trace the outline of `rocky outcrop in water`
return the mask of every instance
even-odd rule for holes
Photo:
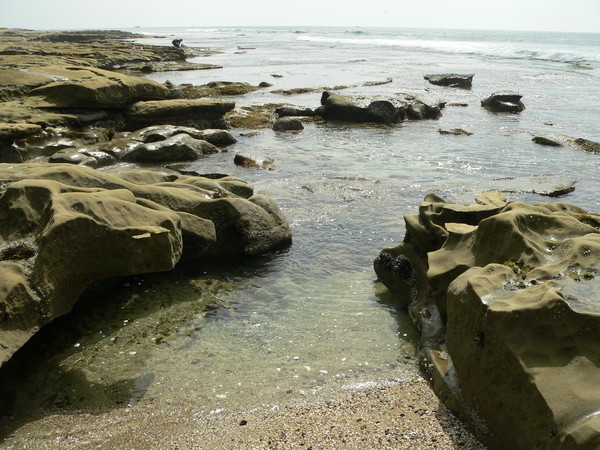
[[[600,218],[568,203],[545,203],[530,205],[519,202],[507,202],[498,193],[479,196],[477,204],[468,206],[448,204],[435,195],[426,196],[417,215],[405,216],[406,235],[401,245],[383,250],[374,263],[379,278],[408,309],[421,334],[423,368],[431,377],[438,395],[471,425],[491,448],[596,448],[600,443],[600,351],[597,344],[600,337],[600,310],[598,277],[600,273]]]
[[[374,123],[393,124],[408,119],[419,120],[436,118],[440,116],[444,104],[432,98],[422,98],[406,95],[401,98],[391,99],[374,100],[364,106],[350,98],[336,94],[332,94],[326,91],[322,94],[320,107],[315,110],[315,114],[327,120],[334,120],[361,123]]]
[[[57,164],[24,164],[14,165],[0,164],[2,187],[0,204],[0,366],[45,323],[70,311],[84,290],[94,282],[110,277],[171,270],[180,260],[235,257],[259,254],[291,241],[291,234],[287,221],[273,200],[261,194],[254,194],[252,187],[239,179],[228,177],[217,179],[182,176],[170,171],[160,172],[138,171],[112,175],[80,166]]]
[[[35,81],[35,70],[28,69],[49,65],[93,67],[108,70],[125,70],[133,72],[144,72],[218,68],[219,66],[207,64],[196,64],[185,61],[191,57],[206,56],[216,53],[191,47],[179,48],[172,47],[169,39],[165,38],[165,46],[134,44],[133,39],[145,38],[149,36],[113,30],[57,31],[42,31],[19,29],[0,29],[0,65],[10,69],[0,71],[0,100],[7,100],[26,93],[30,81]],[[19,81],[19,78],[27,79],[27,82]],[[11,78],[18,83],[10,83]]]
[[[532,139],[533,142],[540,145],[556,147],[571,147],[580,149],[590,153],[600,154],[600,143],[583,138],[576,138],[555,133],[554,133],[543,136],[534,136]]]
[[[517,113],[523,111],[525,107],[521,100],[522,95],[514,92],[498,92],[500,93],[495,93],[481,101],[481,106],[490,111],[495,112],[504,112]]]
[[[272,129],[275,131],[300,131],[304,129],[304,127],[301,121],[297,119],[289,117],[285,117],[276,120],[273,124]]]
[[[430,83],[436,85],[469,89],[472,87],[472,80],[475,74],[428,74],[423,77]]]
[[[124,161],[145,162],[165,162],[194,160],[217,151],[238,141],[228,131],[219,129],[200,129],[170,125],[156,125],[131,132],[117,133],[112,135],[101,129],[93,129],[77,132],[67,130],[63,128],[46,130],[31,138],[19,140],[8,148],[15,151],[19,159],[13,162],[21,162],[28,159],[40,162],[79,164],[94,168],[105,167]],[[12,162],[6,160],[11,153],[5,153],[5,162]]]

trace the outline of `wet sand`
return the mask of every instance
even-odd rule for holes
[[[18,428],[2,443],[2,448],[52,448],[71,449],[80,448],[143,449],[154,448],[189,449],[282,449],[295,448],[318,449],[486,449],[437,398],[426,381],[420,378],[414,380],[367,387],[359,390],[341,390],[335,399],[264,409],[237,412],[219,411],[206,415],[199,415],[197,405],[176,403],[149,404],[94,413],[79,411],[41,415]]]

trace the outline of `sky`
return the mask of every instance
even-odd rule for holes
[[[93,29],[104,28],[119,29],[136,27],[215,26],[334,26],[444,28],[588,32],[600,32],[600,0],[370,0],[301,0],[297,2],[282,0],[101,0],[0,0],[0,27],[40,29]]]

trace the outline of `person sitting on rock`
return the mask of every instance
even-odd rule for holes
[[[181,46],[182,39],[174,39],[172,42],[172,43],[175,47],[180,48]]]

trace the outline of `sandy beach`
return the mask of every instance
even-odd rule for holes
[[[197,414],[193,404],[153,404],[97,413],[76,412],[39,416],[16,430],[3,444],[3,448],[59,448],[63,449],[96,448],[145,449],[149,448],[250,449],[285,449],[289,448],[336,449],[481,449],[485,448],[437,398],[424,379],[415,380],[341,391],[335,399],[296,405],[287,405],[276,408],[233,412],[225,411],[204,415]]]

